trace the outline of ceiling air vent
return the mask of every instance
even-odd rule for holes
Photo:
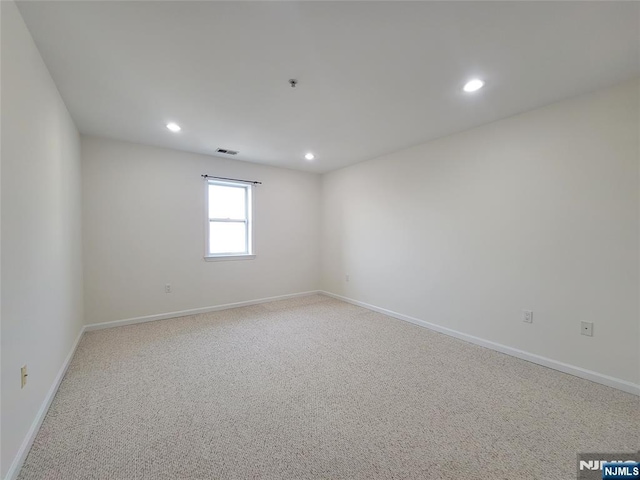
[[[234,155],[238,154],[238,151],[231,150],[219,148],[215,151],[218,153],[220,153],[230,155]]]

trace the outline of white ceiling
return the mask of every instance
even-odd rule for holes
[[[19,8],[81,133],[86,133],[212,155],[218,147],[240,151],[236,159],[319,172],[328,171],[612,84],[640,74],[640,4],[631,2],[192,2],[33,1],[20,3]],[[460,91],[467,79],[478,76],[486,81],[486,87],[473,95]],[[170,120],[182,125],[182,131],[174,135],[164,127]],[[308,150],[317,155],[312,163],[302,158]],[[297,89],[289,88],[289,78],[300,80]]]

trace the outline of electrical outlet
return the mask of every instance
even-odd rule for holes
[[[526,323],[532,323],[533,321],[533,312],[528,310],[523,310],[522,315],[522,321]]]
[[[166,284],[165,287],[165,293],[171,293],[172,289],[171,291],[171,286],[170,284]]]
[[[345,281],[348,282],[350,281],[350,276],[351,275],[347,274],[345,276]]]
[[[592,337],[593,335],[593,323],[591,322],[581,322],[581,334],[583,335]]]
[[[27,382],[27,375],[28,377],[27,370],[27,366],[25,365],[21,367],[21,388],[23,388],[26,386]]]

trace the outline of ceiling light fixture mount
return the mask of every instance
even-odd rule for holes
[[[467,82],[464,86],[463,89],[465,92],[470,93],[474,92],[480,89],[484,86],[485,82],[482,80],[475,78],[477,79],[472,79]]]
[[[175,133],[180,131],[181,129],[181,127],[177,124],[173,122],[169,122],[171,123],[166,124],[166,128]]]
[[[305,157],[305,159],[310,161],[314,159],[315,157],[315,155],[314,154],[309,152],[310,153],[306,153],[304,157]]]

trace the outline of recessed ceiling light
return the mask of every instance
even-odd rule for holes
[[[306,153],[305,155],[305,159],[308,160],[313,160],[315,157],[313,153]]]
[[[182,129],[181,128],[178,124],[171,122],[172,123],[168,123],[166,126],[170,131],[174,132],[178,132]]]
[[[463,88],[464,91],[469,93],[474,92],[478,90],[484,86],[484,81],[483,81],[479,79],[472,79],[465,84]]]

